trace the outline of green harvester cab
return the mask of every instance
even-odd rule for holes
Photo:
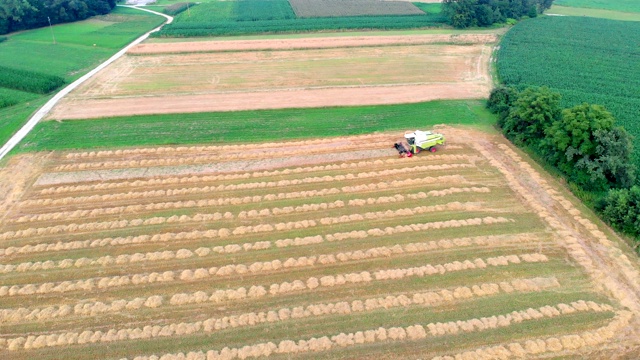
[[[404,137],[409,145],[411,153],[416,154],[423,150],[427,150],[431,152],[436,152],[437,150],[436,145],[445,145],[445,139],[443,135],[438,133],[434,133],[429,131],[424,131],[416,130],[415,132],[409,133],[405,133]]]

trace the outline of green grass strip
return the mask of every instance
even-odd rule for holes
[[[14,133],[18,131],[25,121],[45,103],[51,97],[47,96],[40,96],[28,93],[21,93],[27,96],[33,96],[28,101],[20,103],[0,109],[0,144],[4,144]]]
[[[613,10],[623,12],[640,12],[640,3],[636,0],[556,0],[555,4],[562,6],[580,8],[602,9],[609,10]]]
[[[28,119],[33,113],[49,99],[50,95],[35,95],[48,93],[79,78],[145,32],[164,22],[165,18],[135,9],[118,7],[108,15],[98,16],[82,21],[57,25],[53,29],[57,44],[52,44],[51,29],[47,28],[34,29],[11,34],[6,37],[0,37],[0,144],[4,144]]]
[[[439,101],[409,104],[373,106],[264,110],[250,111],[152,115],[107,118],[92,120],[51,121],[40,123],[17,148],[18,152],[49,150],[127,147],[133,146],[208,143],[241,143],[330,136],[340,136],[370,133],[378,131],[428,129],[437,124],[452,124],[475,125],[489,130],[497,119],[484,108],[484,101],[470,100],[466,101]]]
[[[626,21],[640,21],[640,12],[626,12],[611,10],[587,8],[583,8],[564,6],[553,5],[546,13],[551,14],[555,14],[567,16],[573,16],[590,17]]]

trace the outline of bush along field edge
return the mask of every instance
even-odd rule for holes
[[[531,154],[538,162],[566,180],[572,192],[590,207],[595,209],[598,215],[615,229],[633,238],[635,251],[640,252],[640,186],[638,186],[637,169],[631,159],[633,148],[632,138],[622,126],[616,126],[614,116],[602,106],[585,103],[568,108],[562,109],[560,105],[561,95],[545,87],[528,87],[522,90],[512,87],[499,86],[492,91],[487,106],[489,110],[499,115],[498,126],[506,137],[514,144]]]

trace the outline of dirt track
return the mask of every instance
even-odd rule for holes
[[[140,44],[129,50],[129,54],[136,55],[149,54],[182,53],[224,51],[277,50],[310,49],[348,47],[378,46],[389,45],[409,45],[442,43],[465,44],[482,44],[493,43],[497,41],[497,34],[465,34],[461,35],[441,34],[429,34],[427,35],[388,36],[327,37],[292,39],[243,40],[223,41],[204,41],[161,43],[148,43]]]

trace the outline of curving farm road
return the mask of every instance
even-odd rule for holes
[[[167,18],[167,22],[141,36],[122,49],[107,60],[83,76],[67,86],[60,91],[35,113],[22,128],[7,141],[0,149],[0,159],[7,155],[35,126],[43,117],[47,115],[50,111],[62,98],[98,72],[106,67],[126,53],[129,49],[145,40],[152,33],[160,30],[164,25],[169,24],[173,21],[173,17],[165,14],[135,6],[123,5],[117,5],[120,6],[133,8],[159,15]]]

